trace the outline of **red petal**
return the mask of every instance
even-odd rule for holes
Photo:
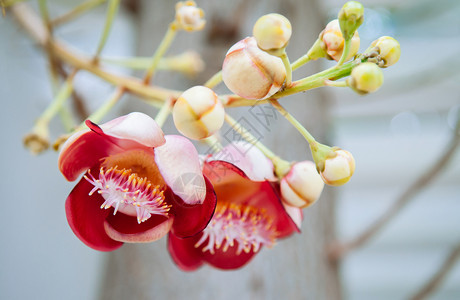
[[[265,209],[268,215],[274,219],[275,228],[279,233],[278,239],[299,231],[296,225],[288,215],[281,201],[279,190],[279,185],[270,183],[269,181],[258,182],[250,180],[243,171],[232,164],[222,161],[211,161],[204,164],[204,174],[210,178],[214,186],[219,202],[229,202],[239,204],[248,205],[253,207]]]
[[[104,227],[108,235],[113,239],[121,242],[136,243],[146,243],[155,241],[163,237],[170,231],[173,221],[173,217],[167,218],[162,218],[165,220],[157,224],[158,219],[154,222],[150,222],[149,227],[146,229],[143,225],[148,222],[148,221],[135,225],[132,219],[135,218],[117,212],[117,215],[113,217],[114,221],[109,222],[108,220],[104,223]],[[112,227],[111,223],[117,224],[118,230]],[[149,220],[153,218],[152,216]]]
[[[140,235],[145,232],[149,231],[154,228],[160,226],[164,226],[165,224],[170,218],[165,217],[160,215],[153,215],[148,219],[144,222],[138,223],[137,218],[133,216],[129,216],[118,211],[114,216],[112,212],[106,219],[108,224],[111,228],[119,233],[119,234],[128,236],[129,235],[133,236]],[[113,212],[113,208],[108,211]],[[167,232],[162,235],[164,236]]]
[[[108,156],[110,152],[113,152],[113,148],[119,148],[108,138],[104,138],[105,136],[92,131],[87,131],[83,133],[77,133],[78,137],[75,138],[71,137],[62,148],[59,158],[59,169],[67,180],[72,181],[76,180],[78,176],[89,168],[99,164],[99,160],[104,157]]]
[[[172,229],[172,232],[177,236],[183,238],[192,236],[200,232],[206,227],[213,215],[216,205],[216,195],[210,181],[205,177],[204,177],[206,185],[206,197],[203,204],[189,205],[184,202],[178,197],[173,194],[168,188],[167,192],[171,193],[173,201],[174,202],[172,206],[171,211],[175,218]]]
[[[254,257],[256,253],[251,250],[251,251],[247,253],[243,251],[238,255],[235,253],[238,248],[237,242],[233,247],[230,247],[224,252],[221,247],[220,249],[216,249],[214,255],[207,251],[202,254],[204,260],[211,265],[217,268],[226,270],[230,270],[240,268],[246,264]]]
[[[103,251],[111,251],[117,249],[124,244],[114,240],[109,237],[104,229],[104,222],[110,211],[109,210],[101,209],[100,206],[103,202],[103,198],[98,194],[96,193],[91,196],[88,195],[91,190],[94,186],[92,185],[83,178],[74,188],[66,200],[65,207],[67,219],[72,230],[79,239],[88,246],[96,250]]]
[[[199,268],[203,263],[201,258],[202,254],[201,251],[194,247],[197,240],[194,238],[189,238],[181,239],[170,233],[168,236],[168,249],[171,256],[173,260],[178,266],[178,267],[184,271],[193,271]]]

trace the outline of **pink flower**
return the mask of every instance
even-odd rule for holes
[[[300,209],[285,204],[280,200],[279,185],[272,182],[276,179],[273,174],[273,164],[259,150],[253,147],[248,150],[247,145],[240,143],[234,143],[224,148],[220,153],[207,158],[204,163],[203,172],[212,182],[218,198],[215,214],[205,230],[195,236],[188,238],[181,238],[173,233],[169,233],[168,249],[175,263],[182,269],[186,271],[192,271],[207,263],[217,268],[224,269],[235,269],[247,264],[263,246],[270,247],[274,245],[276,240],[290,235],[299,231],[302,214]]]
[[[203,230],[209,221],[215,209],[216,199],[211,183],[203,176],[197,152],[192,143],[183,137],[171,135],[165,136],[154,120],[142,113],[130,113],[99,126],[87,120],[89,129],[75,133],[63,146],[59,158],[59,169],[67,180],[74,181],[84,172],[83,176],[66,199],[66,214],[69,225],[78,238],[91,248],[102,251],[109,251],[117,249],[125,242],[137,243],[155,241],[170,231],[181,237],[191,236]]]

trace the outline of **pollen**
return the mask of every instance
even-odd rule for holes
[[[236,254],[238,255],[243,252],[248,253],[252,250],[254,252],[258,252],[262,246],[271,247],[274,245],[276,238],[278,234],[273,225],[273,220],[266,214],[265,210],[243,205],[229,204],[217,206],[214,216],[208,225],[203,231],[202,236],[195,246],[197,248],[203,245],[202,252],[208,251],[213,255],[216,249],[221,249],[225,252],[231,247],[237,247]]]
[[[147,220],[153,215],[160,215],[168,217],[170,206],[166,204],[163,190],[158,185],[154,185],[145,177],[140,177],[129,169],[119,169],[115,166],[108,169],[101,167],[97,179],[92,175],[90,171],[83,177],[95,187],[88,193],[91,197],[96,191],[106,200],[101,204],[101,209],[108,209],[114,206],[114,216],[119,209],[123,212],[134,211],[137,216],[137,220],[139,224]]]

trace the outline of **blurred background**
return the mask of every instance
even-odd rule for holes
[[[0,188],[3,193],[3,203],[0,212],[0,299],[205,299],[410,299],[434,276],[460,239],[460,156],[453,148],[450,160],[427,181],[415,186],[402,209],[361,247],[350,251],[336,262],[328,254],[333,243],[351,241],[377,221],[405,192],[443,156],[454,134],[454,127],[460,112],[460,59],[457,52],[460,47],[460,2],[455,0],[363,0],[366,20],[359,30],[362,52],[374,40],[383,35],[393,36],[401,43],[402,57],[396,65],[384,70],[385,84],[373,95],[359,96],[349,89],[325,88],[283,99],[282,103],[321,141],[349,150],[356,159],[356,171],[351,181],[343,187],[327,187],[319,203],[306,210],[302,233],[280,242],[272,249],[265,249],[247,266],[239,271],[224,272],[205,267],[194,273],[184,273],[178,270],[168,256],[164,239],[151,245],[126,245],[114,253],[101,253],[88,248],[73,235],[65,218],[64,201],[74,185],[63,178],[57,167],[57,153],[51,150],[34,157],[24,148],[22,139],[53,97],[49,76],[47,56],[19,25],[10,9],[0,20],[0,77],[2,156],[3,173]],[[277,12],[289,18],[293,27],[293,35],[287,50],[292,62],[306,52],[329,20],[333,19],[345,1],[330,0],[202,1],[196,3],[206,11],[206,30],[196,33],[179,33],[169,53],[176,54],[192,49],[199,53],[207,67],[193,79],[173,72],[159,72],[154,84],[181,90],[202,83],[219,70],[227,49],[237,41],[251,34],[253,23],[264,13]],[[123,1],[102,56],[151,56],[174,16],[174,1]],[[263,124],[246,108],[228,110],[231,114],[245,119],[260,132],[262,141],[287,160],[304,160],[309,158],[308,146],[294,129],[279,115],[274,115],[269,124]],[[54,35],[81,53],[93,54],[103,29],[107,4],[103,5],[56,29]],[[85,71],[75,77],[75,88],[89,112],[95,110],[113,90],[112,86]],[[460,265],[453,260],[447,264],[453,267],[428,299],[460,299]],[[156,109],[133,97],[125,97],[104,120],[136,110],[155,116]],[[81,2],[48,0],[51,17],[59,16]],[[294,73],[294,80],[334,65],[330,61],[314,62]],[[51,137],[56,138],[65,130],[57,117],[51,124]],[[164,128],[167,135],[177,133],[170,119]],[[126,69],[110,67],[113,72],[140,75]],[[36,11],[37,1],[24,1]],[[229,92],[221,84],[217,92]],[[202,153],[208,148],[197,144]]]

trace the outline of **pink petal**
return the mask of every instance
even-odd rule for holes
[[[303,218],[303,216],[302,209],[298,208],[299,207],[292,206],[288,204],[284,201],[282,201],[282,203],[287,213],[296,226],[299,232],[300,232],[301,225]]]
[[[175,135],[167,135],[165,144],[154,149],[155,153],[155,160],[160,171],[166,183],[176,195],[180,197],[185,203],[191,205],[204,203],[206,195],[206,184],[202,174],[199,157],[194,145],[187,139],[181,136]]]
[[[168,236],[168,250],[173,260],[180,269],[184,271],[193,271],[199,268],[203,263],[202,258],[201,260],[202,253],[201,249],[194,248],[194,244],[197,242],[197,238],[189,238],[181,239],[170,233]]]
[[[138,225],[137,218],[128,216],[119,212],[115,215],[110,215],[104,223],[104,228],[109,237],[116,241],[132,243],[146,243],[155,241],[166,235],[170,230],[174,220],[174,217],[167,218],[161,217],[157,218],[154,216],[144,222]]]
[[[172,196],[175,202],[170,210],[175,217],[175,220],[172,229],[173,234],[181,238],[192,236],[200,232],[206,227],[213,215],[215,210],[217,199],[212,184],[206,177],[204,177],[206,184],[206,197],[203,204],[191,205],[186,204],[178,197]]]
[[[104,229],[104,222],[107,216],[110,212],[109,210],[101,209],[100,206],[103,202],[103,198],[98,194],[96,193],[91,196],[88,195],[91,190],[94,186],[84,179],[82,179],[74,188],[66,200],[65,207],[67,219],[72,230],[79,239],[88,246],[96,250],[103,251],[111,251],[117,249],[123,245],[123,243],[111,239],[106,233]]]
[[[262,181],[267,180],[274,181],[278,180],[274,174],[274,168],[272,163],[258,148],[251,144],[242,141],[240,142],[233,142],[225,147],[218,153],[210,157],[208,161],[218,160],[225,161],[234,165],[241,169],[250,180],[254,181]]]
[[[163,145],[165,141],[164,135],[162,130],[152,118],[145,114],[138,112],[133,112],[129,114],[112,120],[100,126],[100,127],[106,135],[122,140],[119,143],[123,144],[123,140],[133,141],[147,147],[157,147]],[[131,145],[125,147],[131,148]]]

